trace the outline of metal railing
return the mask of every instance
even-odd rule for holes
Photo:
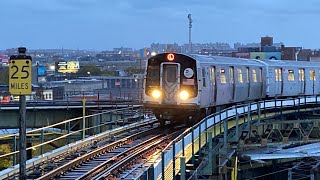
[[[118,89],[108,90],[86,91],[67,91],[63,93],[59,94],[52,94],[45,96],[38,96],[35,94],[26,96],[27,102],[33,103],[40,102],[47,102],[54,101],[69,102],[80,101],[85,98],[88,101],[93,101],[98,102],[123,100],[124,101],[135,101],[139,102],[142,97],[141,96],[141,92],[139,92],[138,88],[137,90],[127,89],[125,90],[120,88]],[[5,95],[4,94],[0,95],[0,105],[16,104],[20,101],[19,100],[18,96],[10,96],[9,94]]]
[[[52,145],[54,144],[59,147],[75,142],[89,136],[93,136],[105,131],[110,130],[116,127],[116,123],[120,126],[124,125],[133,118],[138,119],[143,119],[148,111],[144,110],[141,105],[130,105],[126,108],[102,111],[101,113],[98,113],[70,119],[41,128],[33,129],[27,131],[27,138],[28,142],[32,142],[37,144],[27,148],[27,151],[31,151],[35,154],[41,155],[46,153],[55,149],[56,148],[49,148],[48,144]],[[17,164],[18,147],[19,137],[19,133],[14,134],[4,135],[0,136],[0,141],[11,143],[13,147],[13,151],[6,154],[0,155],[0,159],[4,159],[12,161],[12,165]],[[132,116],[125,117],[125,114],[131,114]]]
[[[307,96],[300,98],[302,97],[284,99],[264,100],[265,101],[254,102],[247,104],[234,106],[215,113],[205,118],[195,125],[187,130],[169,144],[161,153],[161,158],[156,161],[150,168],[148,172],[151,179],[174,179],[177,174],[181,171],[181,160],[190,161],[195,162],[195,154],[197,153],[201,154],[201,149],[208,144],[207,142],[211,141],[208,137],[212,135],[213,138],[223,134],[223,142],[219,142],[222,147],[226,147],[229,138],[228,133],[228,129],[235,127],[235,138],[239,140],[239,131],[244,127],[240,127],[241,124],[250,124],[253,120],[253,116],[257,117],[258,120],[263,117],[265,118],[270,116],[269,112],[282,114],[284,109],[294,108],[295,111],[300,112],[300,106],[309,104],[314,105],[318,105],[318,96],[308,97]],[[180,174],[185,175],[185,171]]]

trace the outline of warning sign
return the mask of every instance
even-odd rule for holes
[[[32,91],[32,83],[31,79],[32,67],[31,59],[10,59],[9,66],[9,92],[13,95],[31,95]]]

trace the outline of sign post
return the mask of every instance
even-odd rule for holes
[[[19,120],[19,170],[20,168],[19,175],[19,179],[24,180],[26,179],[26,140],[26,95],[31,95],[32,89],[31,79],[32,67],[32,59],[30,56],[26,56],[26,48],[20,47],[18,50],[19,55],[13,55],[10,57],[9,68],[9,92],[13,95],[19,95],[19,115],[20,113]]]

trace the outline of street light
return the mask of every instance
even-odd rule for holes
[[[87,72],[88,75],[91,76],[91,72]]]
[[[191,14],[188,14],[189,24],[189,54],[193,53],[192,52],[192,46],[191,39],[191,35],[192,21]]]

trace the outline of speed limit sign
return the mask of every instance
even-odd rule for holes
[[[13,95],[31,95],[32,91],[32,79],[31,75],[32,71],[32,63],[31,58],[29,59],[20,59],[10,58],[9,69],[9,92]]]

